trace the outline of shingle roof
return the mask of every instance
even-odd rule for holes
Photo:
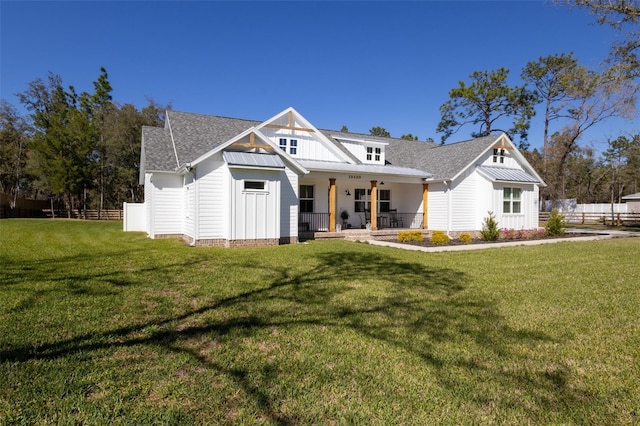
[[[172,111],[168,111],[168,117],[172,134],[175,141],[180,141],[176,145],[176,149],[179,161],[181,165],[191,161],[207,153],[217,146],[227,141],[253,126],[260,124],[260,122],[256,121],[205,115]]]
[[[432,173],[435,180],[447,180],[452,178],[469,165],[494,143],[501,136],[497,134],[445,145],[439,145],[425,142],[391,139],[386,152],[386,158],[389,163],[406,167],[419,167]]]
[[[143,127],[145,170],[161,170],[172,171],[177,168],[176,155],[180,166],[194,160],[250,128],[262,124],[258,121],[173,111],[167,111],[168,125],[163,128]],[[446,145],[439,145],[432,142],[424,142],[329,130],[318,130],[358,165],[363,164],[341,144],[337,141],[340,137],[362,139],[389,144],[385,150],[387,164],[396,167],[424,171],[432,175],[435,180],[451,179],[468,166],[501,136],[497,134]],[[171,136],[177,142],[174,150]]]
[[[175,170],[177,163],[170,135],[167,129],[155,127],[143,126],[142,129],[144,165],[147,171],[162,171]]]

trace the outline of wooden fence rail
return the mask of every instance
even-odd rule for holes
[[[565,221],[569,224],[593,224],[616,225],[616,226],[632,224],[640,224],[640,213],[614,213],[613,220],[611,213],[566,212],[560,212],[564,215]],[[550,214],[549,212],[539,212],[539,220],[542,222],[547,222]]]
[[[97,210],[86,210],[86,212],[75,210],[71,211],[71,217],[76,219],[99,220],[123,220],[123,210],[116,209],[108,210],[105,209],[101,211]],[[44,209],[43,212],[46,217],[66,218],[69,217],[67,210],[58,210]]]

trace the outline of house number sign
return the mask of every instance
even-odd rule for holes
[[[349,175],[348,178],[351,179],[361,179],[361,176],[357,175]]]

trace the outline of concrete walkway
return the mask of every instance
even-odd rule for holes
[[[601,240],[624,237],[640,237],[640,232],[617,231],[613,230],[609,231],[574,229],[567,229],[567,233],[594,234],[578,237],[517,241],[511,241],[476,244],[435,246],[426,247],[417,245],[407,244],[385,241],[371,240],[367,240],[368,244],[391,247],[407,250],[430,252],[463,251],[518,246],[529,246],[565,242],[588,241]]]

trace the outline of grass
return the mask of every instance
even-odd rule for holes
[[[120,232],[121,223],[44,220],[4,220],[0,222],[0,424],[434,424],[528,424],[637,424],[640,420],[640,273],[638,269],[640,238],[429,254],[341,241],[316,242],[265,249],[193,249],[173,240],[149,240],[141,234]]]

